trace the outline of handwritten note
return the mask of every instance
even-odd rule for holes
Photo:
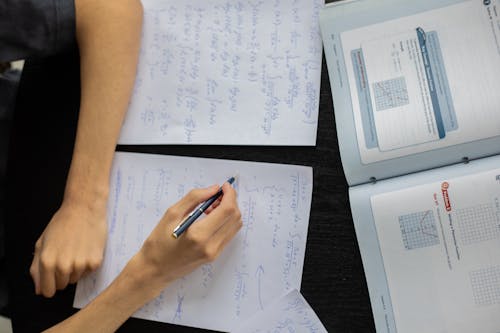
[[[205,265],[171,285],[157,298],[140,309],[134,316],[152,320],[223,331],[229,331],[238,322],[245,319],[288,291],[294,289],[300,289],[312,193],[312,169],[308,167],[249,162],[126,153],[116,153],[112,173],[108,206],[108,222],[109,234],[103,265],[98,271],[78,282],[74,305],[82,308],[111,283],[131,257],[135,254],[168,207],[177,201],[193,188],[221,184],[237,171],[239,177],[235,187],[238,193],[238,201],[244,226],[216,261]]]
[[[293,290],[284,297],[274,302],[261,311],[256,314],[239,326],[231,331],[235,333],[287,333],[291,332],[310,333],[326,333],[327,331],[320,321],[316,314],[303,297],[297,290]]]
[[[319,11],[325,0],[247,0],[243,1],[223,0],[197,1],[143,0],[144,10],[144,22],[142,44],[135,88],[119,142],[123,144],[216,144],[259,145],[315,145],[318,113],[322,47],[319,28]]]

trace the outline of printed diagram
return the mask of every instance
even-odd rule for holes
[[[461,234],[461,238],[464,244],[468,245],[491,240],[500,238],[500,218],[499,213],[495,211],[493,205],[489,204],[482,204],[480,205],[464,208],[457,211],[456,216],[459,222]]]
[[[402,238],[404,245],[407,250],[411,250],[421,248],[437,245],[440,242],[433,212],[430,210],[425,211],[399,216],[399,221]]]
[[[470,272],[469,275],[472,287],[474,300],[477,306],[484,306],[496,304],[500,304],[500,266],[494,266]]]
[[[372,85],[374,93],[375,102],[377,111],[382,111],[410,104],[409,103],[409,98],[405,79],[403,76],[398,78],[392,79],[373,83]]]

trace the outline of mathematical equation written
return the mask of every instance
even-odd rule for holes
[[[216,261],[202,266],[190,274],[172,284],[157,298],[138,311],[136,317],[209,329],[227,331],[237,322],[262,309],[276,298],[290,290],[300,288],[306,243],[312,191],[312,169],[308,167],[248,162],[124,153],[117,153],[114,162],[108,208],[109,237],[103,265],[98,271],[79,282],[75,299],[75,306],[82,307],[90,301],[116,277],[129,259],[137,252],[166,209],[185,195],[189,190],[222,182],[238,170],[239,176],[234,186],[238,193],[238,203],[242,215],[243,227]]]
[[[231,1],[227,0],[216,0],[201,2],[152,1],[144,0],[144,19],[143,38],[136,82],[131,103],[121,135],[120,143],[253,144],[276,144],[315,145],[317,123],[322,49],[319,27],[319,13],[324,1],[316,0]]]

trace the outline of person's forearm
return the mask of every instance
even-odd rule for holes
[[[81,91],[80,112],[75,145],[62,205],[54,215],[36,243],[30,272],[35,285],[35,292],[51,298],[57,290],[65,288],[69,283],[75,283],[83,274],[96,269],[102,263],[106,236],[106,207],[109,188],[110,169],[120,130],[129,101],[135,78],[139,49],[143,15],[140,0],[75,0],[77,41],[80,53]]]
[[[76,0],[77,38],[80,52],[81,76],[81,103],[76,140],[65,192],[65,200],[93,203],[97,200],[105,201],[108,193],[109,175],[114,152],[135,79],[142,24],[142,7],[139,0]]]
[[[127,265],[113,283],[94,300],[81,310],[64,321],[44,332],[55,333],[62,332],[66,333],[79,332],[98,332],[102,333],[115,331],[136,311],[143,305],[158,295],[167,285],[164,281],[157,278],[154,274],[144,270],[144,266],[139,261],[138,256],[135,256]]]
[[[204,223],[195,223],[178,239],[169,236],[181,219],[198,206],[218,192],[218,186],[214,186],[203,189],[192,190],[178,202],[169,208],[143,244],[140,250],[127,264],[123,270],[110,286],[84,308],[69,318],[48,330],[49,333],[70,332],[114,332],[131,315],[147,302],[151,300],[174,281],[188,274],[201,265],[214,260],[242,226],[241,214],[238,208],[235,190],[226,182],[222,187],[223,195],[219,204],[207,211],[208,215],[204,218]]]

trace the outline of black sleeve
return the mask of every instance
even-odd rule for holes
[[[75,9],[74,0],[0,0],[0,61],[8,61],[55,54],[75,43]]]

